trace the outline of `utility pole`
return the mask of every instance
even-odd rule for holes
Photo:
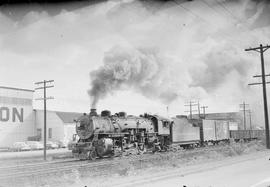
[[[198,117],[200,120],[201,115],[200,117],[200,104],[199,100],[197,104],[198,108]]]
[[[251,110],[248,110],[249,115],[250,129],[251,131],[252,129],[252,125],[251,114]]]
[[[205,119],[206,116],[205,109],[209,107],[207,106],[203,106],[201,107],[203,110],[203,118]]]
[[[200,110],[200,102],[198,100],[197,104],[193,104],[198,106],[198,110],[197,108],[198,112],[198,119],[202,118],[201,117]]]
[[[43,137],[44,141],[44,160],[46,160],[46,148],[47,128],[46,119],[47,121],[46,117],[47,119],[46,113],[47,115],[46,101],[49,99],[53,99],[53,97],[46,97],[46,89],[49,88],[55,87],[53,85],[47,86],[48,83],[51,83],[55,81],[53,80],[43,80],[45,81],[37,82],[34,84],[39,85],[43,84],[43,86],[35,88],[35,90],[43,89],[43,94],[44,94],[43,98],[39,98],[35,100],[43,100],[44,102],[44,139]]]
[[[252,85],[261,84],[263,85],[263,92],[264,108],[265,126],[266,141],[266,145],[267,149],[270,149],[269,134],[269,124],[268,115],[267,98],[266,86],[265,75],[264,58],[263,54],[266,50],[270,48],[270,46],[263,46],[261,43],[259,47],[252,48],[246,49],[244,50],[247,51],[251,51],[251,50],[259,52],[261,57],[261,75],[255,76],[256,77],[262,77],[262,83],[253,83],[248,85]]]
[[[185,106],[189,106],[189,111],[185,111],[185,112],[189,112],[190,116],[190,119],[192,119],[192,113],[193,111],[197,111],[198,110],[193,110],[192,107],[198,105],[193,103],[196,103],[191,101],[190,100],[189,104],[183,105]]]
[[[244,101],[243,104],[240,104],[240,108],[243,108],[243,110],[240,109],[240,111],[243,111],[244,119],[243,117],[244,121],[244,130],[246,130],[246,111],[248,111],[246,108],[246,106],[248,106],[248,104],[246,104]]]

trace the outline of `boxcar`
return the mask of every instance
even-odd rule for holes
[[[224,140],[228,140],[230,138],[229,127],[229,122],[224,120],[203,120],[203,125],[202,123],[203,129],[203,133],[204,141],[206,142],[210,141],[211,142],[216,142]]]
[[[230,120],[229,125],[229,130],[238,130],[239,124],[236,122],[231,122]]]

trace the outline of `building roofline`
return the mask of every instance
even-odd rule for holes
[[[34,90],[27,89],[17,88],[12,87],[0,86],[0,88],[7,89],[16,90],[21,91],[34,92]]]
[[[71,112],[73,111],[69,112],[65,111],[51,110],[45,110],[48,112],[54,112],[67,113],[74,113],[83,114],[83,112]],[[37,109],[33,108],[34,111],[45,111],[42,109]]]

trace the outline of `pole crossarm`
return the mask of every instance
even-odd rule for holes
[[[46,88],[50,88],[54,87],[53,84],[52,86],[40,87],[34,89],[37,90]]]
[[[198,110],[192,110],[192,112],[196,112]],[[186,112],[190,112],[190,110],[188,111],[184,111]]]
[[[262,83],[250,83],[247,85],[259,85],[264,84]],[[264,82],[267,84],[269,84],[270,82]]]
[[[262,75],[257,75],[253,76],[254,78],[257,77],[262,77]],[[270,76],[270,74],[266,74],[265,76]]]
[[[199,104],[193,101],[189,101],[191,102],[187,102],[189,103],[184,105],[184,106],[189,107],[189,111],[185,111],[185,112],[189,112],[190,114],[190,119],[192,119],[192,112],[198,111],[196,110],[191,109],[193,108],[193,107],[198,105]]]
[[[270,46],[267,44],[266,46],[262,46],[258,47],[245,49],[245,51],[258,50],[258,52],[262,52],[259,50],[263,49],[263,52],[270,48]]]
[[[45,100],[54,99],[54,97],[47,97],[45,98],[37,98],[34,100],[44,100],[47,99]]]
[[[42,81],[33,83],[38,85],[39,84],[44,84],[44,81],[46,83],[50,83],[55,81],[53,80],[49,80],[47,82],[46,80]]]
[[[239,104],[240,107],[244,106],[248,106],[250,104]]]

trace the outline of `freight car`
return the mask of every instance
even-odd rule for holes
[[[235,122],[230,122],[226,120],[216,120],[194,119],[192,120],[188,120],[192,123],[198,124],[196,125],[200,127],[200,135],[201,145],[206,145],[210,143],[213,144],[217,144],[220,142],[229,142],[230,138],[236,141],[242,140],[246,140],[263,139],[265,136],[265,131],[263,130],[238,130],[238,127]]]
[[[263,130],[231,130],[230,133],[230,138],[234,139],[235,141],[244,140],[261,139],[263,139],[265,136],[265,131]]]
[[[117,154],[137,152],[138,153],[142,153],[148,150],[157,151],[166,150],[170,143],[171,120],[155,115],[150,115],[146,114],[139,117],[131,116],[127,116],[125,112],[120,112],[114,115],[111,115],[110,111],[102,111],[100,116],[98,115],[95,109],[91,109],[89,116],[85,114],[77,120],[76,131],[79,138],[78,142],[73,146],[72,152],[74,157],[82,159],[89,159],[93,160],[97,157],[112,156]]]
[[[229,127],[229,122],[225,120],[214,120],[192,119],[187,119],[187,116],[177,116],[177,117],[173,119],[171,138],[173,144],[179,144],[183,147],[191,146],[191,147],[199,145],[216,144],[222,141],[228,142],[230,138]]]
[[[206,144],[210,143],[209,142],[214,144],[218,143],[222,141],[227,141],[230,139],[229,126],[229,122],[224,120],[202,120],[202,127],[201,127],[203,130],[203,142]]]

